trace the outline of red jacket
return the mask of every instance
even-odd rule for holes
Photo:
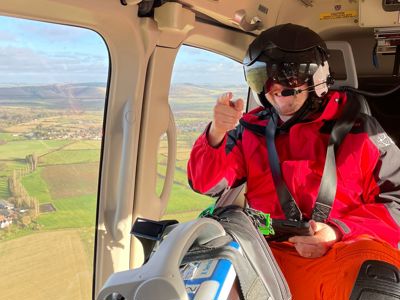
[[[400,248],[400,150],[386,134],[375,119],[362,113],[348,135],[344,139],[336,152],[337,188],[335,200],[327,223],[337,226],[343,234],[343,240],[350,240],[364,234],[387,241],[396,248]],[[228,186],[235,187],[247,181],[246,199],[251,207],[271,214],[273,218],[285,218],[276,193],[269,165],[265,137],[238,125],[235,129],[227,133],[220,147],[214,148],[209,145],[206,136],[208,129],[199,137],[193,147],[188,165],[188,175],[189,183],[195,191],[212,196],[219,196]],[[282,174],[288,188],[306,219],[310,218],[320,185],[332,121],[338,118],[346,101],[346,93],[331,92],[327,95],[328,101],[322,114],[312,120],[295,124],[286,132],[277,133],[275,142],[281,165]],[[252,124],[264,126],[268,123],[268,116],[263,108],[258,108],[243,116],[243,120]]]

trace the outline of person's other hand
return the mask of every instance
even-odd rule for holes
[[[227,131],[234,129],[242,115],[242,113],[244,106],[244,101],[240,99],[233,101],[233,94],[229,92],[222,95],[218,98],[216,103],[214,107],[214,115],[212,124],[208,133],[208,141],[211,146],[216,146],[221,143]]]
[[[341,233],[338,229],[327,224],[310,220],[309,222],[311,227],[314,232],[314,236],[296,236],[289,238],[289,242],[293,243],[299,255],[308,258],[317,258],[323,256],[330,248],[333,244],[341,239]]]

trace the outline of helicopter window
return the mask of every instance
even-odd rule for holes
[[[335,80],[346,80],[347,76],[345,66],[345,62],[342,51],[331,49],[330,48],[329,53],[330,55],[328,61],[330,66],[334,66],[333,70],[331,70]]]
[[[64,299],[91,299],[98,180],[103,121],[108,73],[109,56],[105,43],[99,35],[92,31],[76,27],[5,17],[0,17],[0,66],[2,75],[0,79],[0,288],[2,299],[59,299],[61,294]]]
[[[176,219],[182,222],[196,218],[202,210],[214,203],[214,199],[195,193],[188,184],[186,173],[186,167],[192,145],[197,138],[212,119],[213,107],[218,96],[229,91],[233,93],[235,99],[240,98],[246,100],[248,87],[245,81],[241,63],[212,52],[187,46],[182,46],[178,53],[174,67],[169,97],[169,103],[173,112],[177,129],[177,142],[176,165],[173,185],[168,205],[164,219]],[[160,194],[166,168],[167,146],[167,140],[164,135],[160,143],[158,161],[158,191]]]

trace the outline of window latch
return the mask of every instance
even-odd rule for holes
[[[236,24],[243,30],[247,32],[250,32],[261,28],[262,23],[261,20],[257,17],[253,17],[250,22],[248,21],[247,20],[246,15],[246,11],[242,9],[237,11],[236,11],[232,20],[232,21]]]

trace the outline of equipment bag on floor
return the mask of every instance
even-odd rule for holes
[[[250,208],[245,208],[234,205],[219,207],[202,217],[213,218],[221,224],[228,236],[232,237],[233,240],[239,244],[243,255],[237,255],[230,259],[235,267],[239,283],[242,298],[247,300],[258,299],[283,299],[287,300],[292,298],[285,279],[266,241],[264,236],[258,229],[263,226],[269,226],[265,218],[265,214]],[[208,257],[205,253],[201,256],[195,252],[195,249],[191,249],[185,258],[192,257]],[[223,239],[217,237],[214,242]],[[243,260],[240,264],[236,261]]]
[[[139,268],[112,274],[107,281],[97,297],[98,300],[130,299],[141,300],[152,300],[156,299],[169,300],[209,300],[226,298],[229,291],[223,290],[223,283],[229,281],[232,285],[232,278],[228,278],[232,273],[222,266],[217,266],[218,261],[230,262],[224,266],[232,265],[239,287],[239,294],[241,299],[250,300],[291,300],[288,286],[264,238],[257,228],[263,216],[251,209],[244,209],[238,206],[219,207],[200,219],[189,222],[170,226],[169,232],[163,235],[145,264]],[[157,226],[158,222],[150,221],[153,225],[147,234],[143,229],[147,226],[142,226],[141,236],[150,239],[152,235],[160,238],[160,232],[164,230],[163,225]],[[187,280],[190,273],[196,271],[196,267],[203,266],[203,285]],[[201,262],[210,262],[202,265]],[[210,271],[211,266],[215,272]]]

